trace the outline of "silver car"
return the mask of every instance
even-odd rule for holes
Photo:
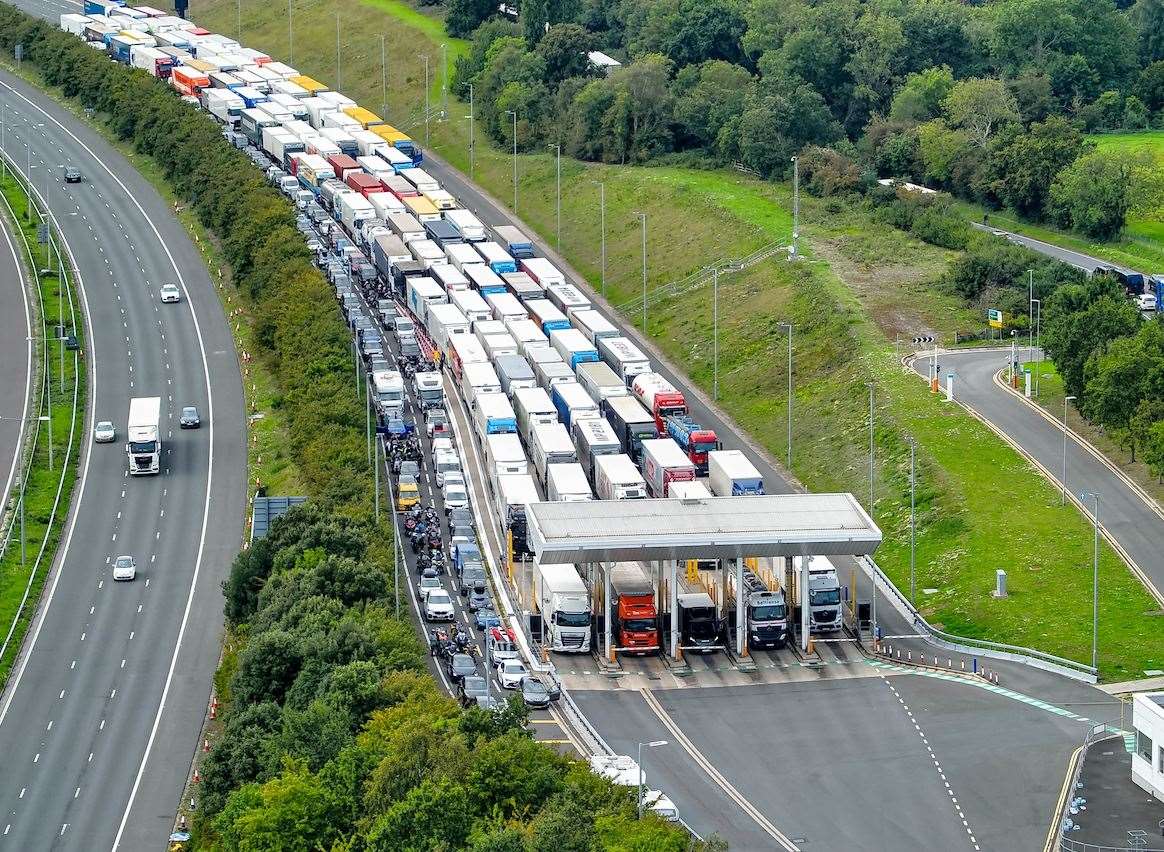
[[[162,284],[160,291],[160,300],[164,303],[176,303],[181,301],[181,292],[178,286],[172,283]]]
[[[115,441],[116,437],[116,430],[112,421],[98,421],[94,427],[93,438],[95,443],[107,443]]]

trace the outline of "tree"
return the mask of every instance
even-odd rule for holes
[[[720,132],[730,119],[742,113],[754,87],[752,75],[745,68],[719,60],[711,60],[697,65],[689,65],[679,70],[672,88],[674,95],[674,116],[683,140],[689,144],[711,149],[715,144]]]
[[[807,191],[819,197],[825,197],[852,192],[858,188],[861,177],[860,170],[856,164],[842,153],[833,149],[816,146],[808,146],[800,153],[798,162],[801,181]]]
[[[991,78],[974,78],[957,82],[943,102],[943,109],[951,126],[965,130],[973,142],[981,148],[986,148],[995,132],[1002,126],[1020,120],[1017,103],[1014,96],[1000,80]]]
[[[366,849],[370,852],[436,852],[440,850],[461,848],[465,843],[472,820],[468,791],[452,781],[426,779],[410,790],[402,801],[396,803],[374,822],[367,836]]]
[[[497,11],[497,5],[491,0],[448,0],[445,21],[447,30],[450,35],[457,38],[467,38],[486,20]]]
[[[1027,132],[1018,134],[995,149],[991,154],[992,164],[999,176],[996,191],[1003,203],[1025,216],[1037,218],[1042,215],[1052,181],[1058,173],[1076,160],[1085,149],[1083,137],[1069,122],[1059,116],[1053,116],[1045,122],[1032,124]]]
[[[528,846],[530,852],[597,852],[599,845],[591,814],[570,796],[558,795],[548,801],[530,823]]]
[[[1130,19],[1139,34],[1141,57],[1147,62],[1155,62],[1164,60],[1164,0],[1137,0],[1130,12]]]
[[[567,78],[586,75],[590,67],[588,53],[593,49],[593,36],[578,24],[568,23],[552,25],[537,44],[536,51],[543,61],[545,70],[544,83],[553,88]]]
[[[672,65],[670,60],[659,54],[648,54],[639,58],[629,65],[616,71],[612,78],[620,91],[625,93],[626,116],[629,122],[629,158],[638,161],[644,161],[656,155],[670,150],[672,146],[671,129],[673,103],[669,87]]]
[[[940,116],[942,103],[953,88],[955,82],[949,65],[942,65],[909,75],[904,84],[894,96],[890,110],[890,117],[895,120],[902,121],[924,122]]]
[[[923,167],[925,180],[947,187],[952,179],[956,162],[970,152],[973,146],[970,136],[963,130],[950,128],[944,119],[936,119],[917,127],[917,149],[918,157]]]
[[[1140,447],[1143,451],[1143,460],[1151,469],[1154,449],[1153,444],[1153,427],[1164,422],[1164,397],[1158,397],[1141,400],[1131,418],[1128,429],[1129,434],[1135,442],[1134,446]]]
[[[1138,431],[1130,429],[1141,404],[1153,399],[1158,405],[1146,407],[1141,416],[1149,419],[1164,402],[1164,326],[1158,323],[1144,323],[1135,335],[1113,339],[1106,348],[1094,351],[1086,363],[1084,373],[1083,411],[1088,418],[1112,431],[1121,430],[1126,433],[1123,443],[1130,449],[1134,462]]]
[[[1014,95],[1019,108],[1022,125],[1028,125],[1034,122],[1045,120],[1060,108],[1054,96],[1051,79],[1046,73],[1027,73],[1007,81],[1008,87]]]
[[[744,60],[740,42],[747,26],[738,4],[732,0],[652,0],[629,20],[626,34],[628,50],[633,57],[654,53],[665,55],[678,67],[714,59],[735,63]]]
[[[333,797],[325,786],[299,762],[289,760],[282,774],[259,787],[245,787],[231,796],[231,802],[215,822],[226,850],[285,850],[289,852],[309,852],[330,846],[333,840],[349,829],[340,821]]]
[[[1096,239],[1111,239],[1123,229],[1129,208],[1132,169],[1124,157],[1114,152],[1099,150],[1085,154],[1057,175],[1050,189],[1048,211],[1052,219],[1062,227],[1070,227]]]
[[[1142,446],[1143,450],[1142,457],[1152,473],[1164,481],[1164,420],[1153,423],[1148,430],[1146,436],[1142,438]]]
[[[239,656],[238,668],[231,680],[232,699],[242,703],[260,702],[268,699],[280,702],[298,672],[302,659],[296,638],[282,631],[269,631],[254,637],[249,641]]]
[[[1151,119],[1146,106],[1136,95],[1129,95],[1125,100],[1122,127],[1127,130],[1140,130],[1148,128]]]
[[[1135,87],[1135,93],[1144,103],[1149,110],[1154,113],[1164,108],[1164,60],[1154,62],[1142,70]]]
[[[1111,341],[1132,334],[1141,320],[1138,309],[1126,299],[1116,283],[1100,275],[1086,283],[1063,286],[1050,295],[1045,304],[1044,347],[1062,378],[1068,394],[1082,397],[1084,393],[1084,368],[1092,353],[1106,348]]]
[[[1124,116],[1124,99],[1118,91],[1109,90],[1102,93],[1094,102],[1083,107],[1079,111],[1079,117],[1087,131],[1092,131],[1118,128],[1122,123]]]

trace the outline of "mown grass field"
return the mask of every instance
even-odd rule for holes
[[[34,349],[32,384],[34,388],[25,435],[29,436],[40,428],[28,466],[24,498],[24,564],[18,514],[13,511],[11,536],[0,560],[0,644],[16,620],[13,635],[0,659],[0,687],[4,684],[18,653],[55,555],[73,491],[81,442],[85,439],[85,376],[83,363],[79,377],[70,351],[61,362],[62,341],[55,340],[55,327],[61,315],[71,331],[70,290],[77,309],[77,336],[84,347],[83,321],[68,267],[62,273],[39,277],[40,304],[33,307],[33,334],[40,337]],[[24,218],[28,198],[20,185],[6,169],[0,177],[0,191],[19,218],[11,220],[0,203],[0,228],[7,228],[14,235],[18,253],[29,277],[46,265],[42,247],[37,244],[36,212],[31,222]],[[46,369],[50,383],[51,406],[46,406],[43,384]],[[18,506],[18,482],[14,482],[7,506]],[[23,409],[22,399],[5,400],[15,414]],[[75,388],[78,392],[75,426],[70,446],[70,429],[74,420],[73,399]],[[62,496],[54,518],[52,510],[59,489]],[[62,463],[69,452],[69,465],[62,480]],[[37,422],[36,418],[47,413],[52,422]],[[29,258],[22,235],[36,256]],[[49,426],[53,442],[50,470]],[[43,547],[44,554],[38,565],[37,558]]]
[[[785,333],[779,322],[794,323],[795,413],[793,472],[808,488],[868,494],[868,381],[876,384],[876,518],[886,535],[876,559],[901,587],[908,588],[908,434],[919,444],[917,587],[939,590],[918,600],[930,620],[948,630],[1034,647],[1084,661],[1090,654],[1090,528],[1076,510],[1060,508],[1054,489],[980,423],[931,396],[923,383],[901,370],[894,342],[928,331],[950,340],[954,330],[980,327],[981,319],[952,298],[935,294],[930,285],[951,255],[870,220],[859,211],[802,196],[802,264],[776,258],[720,280],[720,405],[760,444],[781,461],[785,454]],[[708,394],[712,386],[711,287],[667,295],[666,286],[717,260],[741,257],[764,245],[791,239],[789,189],[733,172],[609,166],[562,160],[562,253],[601,292],[599,181],[606,186],[607,296],[637,323],[641,316],[641,234],[636,212],[647,213],[650,302],[648,329],[656,344]],[[340,0],[345,93],[373,109],[387,99],[386,118],[422,140],[423,53],[439,58],[442,40],[453,57],[464,45],[442,37],[439,23],[397,0]],[[1121,680],[1164,665],[1164,638],[1147,595],[1111,551],[1103,550],[1101,628],[1105,637],[1104,678]],[[335,6],[312,2],[295,6],[295,66],[325,81],[335,80]],[[548,152],[519,156],[518,214],[553,245],[556,230],[554,157]],[[449,98],[449,120],[430,123],[430,148],[468,174],[468,105]],[[478,131],[472,176],[497,199],[512,205],[512,156],[491,147]],[[243,41],[282,56],[287,48],[286,16],[243,2]],[[234,32],[235,4],[226,0],[196,0],[191,16],[207,27]],[[989,597],[996,568],[1009,570],[1011,596],[1001,602]],[[380,93],[380,33],[388,52],[390,90],[385,100]],[[430,103],[440,102],[440,78],[430,75]]]

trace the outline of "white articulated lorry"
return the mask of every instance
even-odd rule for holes
[[[147,475],[159,473],[160,467],[161,443],[159,430],[161,397],[131,398],[127,427],[127,438],[126,449],[130,475]]]
[[[535,575],[537,603],[542,615],[545,645],[554,651],[585,653],[590,650],[591,610],[588,591],[573,564],[535,564]]]

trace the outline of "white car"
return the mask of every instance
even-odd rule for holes
[[[133,581],[136,576],[136,562],[132,556],[124,555],[120,555],[114,560],[113,567],[113,579],[116,581]]]
[[[1138,297],[1138,306],[1141,311],[1150,312],[1155,312],[1157,307],[1155,294],[1147,293],[1149,294],[1140,294]]]
[[[430,591],[438,590],[442,590],[441,582],[439,576],[433,576],[431,577],[422,577],[418,584],[418,593],[422,599],[426,597]]]
[[[163,303],[177,303],[181,301],[181,292],[178,286],[172,283],[162,284],[160,291],[160,301]]]
[[[100,421],[95,424],[93,435],[94,443],[104,443],[113,442],[116,438],[116,429],[111,421]]]
[[[500,685],[506,689],[518,689],[523,679],[531,673],[520,660],[510,659],[504,659],[497,664],[497,675]]]
[[[424,614],[426,621],[454,621],[455,617],[453,602],[449,594],[443,589],[437,588],[430,590],[424,598]]]
[[[453,451],[453,445],[451,437],[439,437],[432,440],[432,451],[434,455],[440,452],[446,451],[451,452]]]
[[[467,508],[469,505],[469,498],[467,490],[463,483],[456,483],[446,480],[444,491],[444,505],[446,514],[454,509],[461,508]]]
[[[451,485],[456,485],[465,486],[465,478],[462,470],[459,468],[447,471],[442,478],[441,487],[445,489]]]
[[[449,451],[443,451],[435,453],[434,473],[437,485],[443,489],[446,473],[455,472],[461,476],[463,481],[463,475],[461,469],[460,460],[456,453]]]

